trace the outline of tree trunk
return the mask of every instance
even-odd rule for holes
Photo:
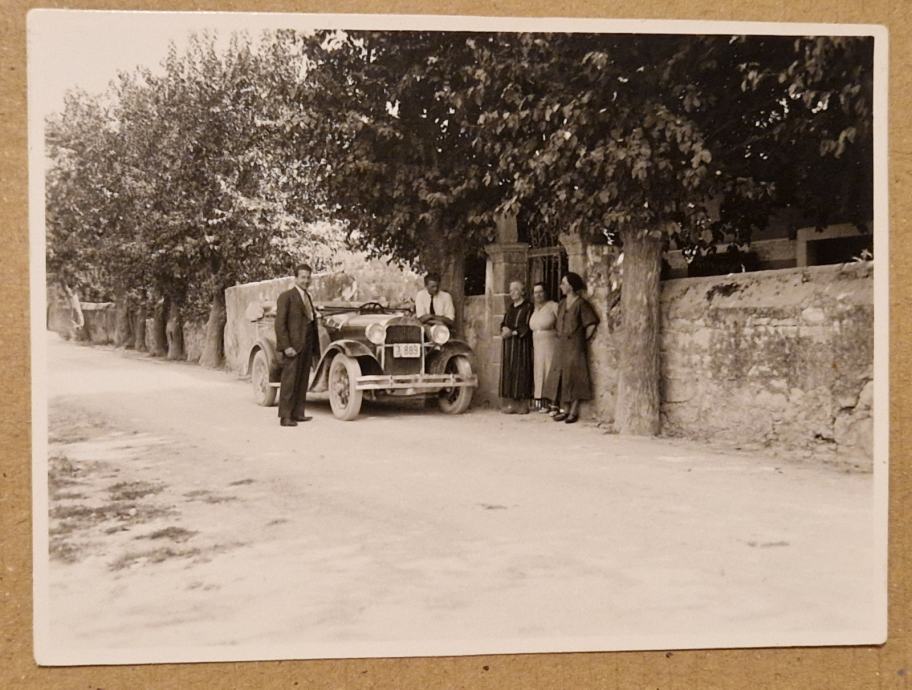
[[[186,355],[184,350],[183,333],[183,324],[180,306],[172,302],[168,311],[168,316],[166,324],[167,354],[167,359],[172,360],[186,360]]]
[[[81,308],[81,300],[78,294],[64,283],[64,289],[67,296],[71,317],[71,327],[72,339],[76,341],[89,341],[89,334],[84,314]]]
[[[440,269],[442,285],[451,295],[455,309],[455,329],[456,334],[462,334],[462,330],[464,314],[465,292],[465,251],[464,244],[452,249],[442,259]]]
[[[426,239],[420,255],[422,264],[428,272],[436,272],[440,274],[441,280],[440,288],[450,293],[453,300],[455,311],[455,333],[462,333],[464,304],[465,298],[465,244],[454,244],[446,241],[442,238],[443,233],[442,228],[438,234]]]
[[[644,230],[630,230],[622,233],[623,251],[623,280],[621,292],[621,318],[618,383],[618,395],[616,404],[615,425],[620,434],[655,435],[660,432],[660,401],[659,390],[660,368],[659,334],[660,324],[660,276],[662,247],[661,240]]]
[[[224,362],[224,331],[227,321],[224,289],[219,287],[214,290],[207,322],[202,354],[199,362],[202,367],[217,368],[222,366]]]
[[[132,333],[133,339],[132,348],[139,352],[146,352],[146,315],[145,311],[142,307],[138,307],[131,312],[132,328]]]
[[[128,348],[132,346],[132,325],[130,317],[130,309],[125,295],[121,294],[116,296],[115,315],[114,343],[115,347]]]
[[[153,356],[162,357],[167,354],[168,346],[167,330],[166,327],[170,310],[170,302],[166,297],[156,306],[153,316],[153,349],[151,353]]]

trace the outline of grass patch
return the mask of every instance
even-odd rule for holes
[[[177,549],[169,546],[156,549],[127,553],[109,564],[109,570],[114,571],[118,571],[136,566],[142,564],[156,564],[165,562],[170,560],[191,558],[200,554],[200,550],[195,548],[183,549]]]
[[[115,502],[101,506],[88,506],[80,504],[56,506],[50,510],[49,517],[57,522],[50,530],[50,534],[67,534],[79,530],[87,529],[108,521],[116,521],[124,525],[132,525],[141,524],[162,517],[172,515],[174,510],[169,507],[139,505],[131,502]]]
[[[159,493],[163,490],[164,486],[161,484],[154,484],[150,482],[140,481],[132,482],[120,482],[109,487],[108,490],[113,501],[134,501],[141,498]]]
[[[54,495],[53,498],[56,500],[73,500],[84,499],[85,495],[81,493],[77,492],[62,492]]]
[[[73,564],[77,562],[81,559],[85,544],[75,544],[62,538],[50,538],[49,549],[49,553],[50,559],[56,561],[68,564]]]
[[[197,531],[189,530],[183,528],[172,526],[158,530],[146,535],[139,535],[135,539],[147,539],[154,540],[165,539],[179,543],[187,541],[197,534]]]
[[[58,456],[49,457],[48,462],[48,485],[49,495],[52,500],[62,498],[62,494],[65,489],[82,484],[84,483],[77,478],[80,474],[80,469],[78,465],[65,456]]]
[[[218,495],[208,490],[199,489],[184,493],[183,496],[191,500],[203,502],[211,504],[215,504],[231,502],[239,500],[236,496],[230,496]]]

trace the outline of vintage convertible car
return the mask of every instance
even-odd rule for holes
[[[445,324],[422,324],[409,310],[388,308],[377,302],[358,305],[318,305],[318,329],[321,357],[313,361],[308,390],[315,393],[328,392],[332,413],[341,420],[354,420],[358,415],[364,398],[435,396],[442,412],[458,415],[468,410],[478,379],[474,372],[474,355],[467,343],[452,338],[450,330]],[[248,365],[256,403],[265,406],[275,405],[278,394],[281,366],[275,347],[275,302],[251,305],[246,317],[256,325],[256,337],[249,353]]]

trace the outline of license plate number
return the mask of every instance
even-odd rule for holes
[[[420,358],[420,344],[414,343],[410,343],[408,344],[393,344],[393,356],[397,358]]]

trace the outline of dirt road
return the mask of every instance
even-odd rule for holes
[[[315,420],[296,428],[280,428],[275,409],[253,405],[248,384],[222,372],[62,342],[50,336],[50,559],[48,635],[55,649],[79,650],[82,661],[343,656],[870,641],[877,635],[879,591],[873,566],[872,477],[742,453],[723,453],[680,441],[628,439],[605,434],[593,426],[556,424],[541,416],[507,417],[484,409],[456,418],[421,409],[370,408],[354,423],[335,421],[324,402],[310,406]]]

